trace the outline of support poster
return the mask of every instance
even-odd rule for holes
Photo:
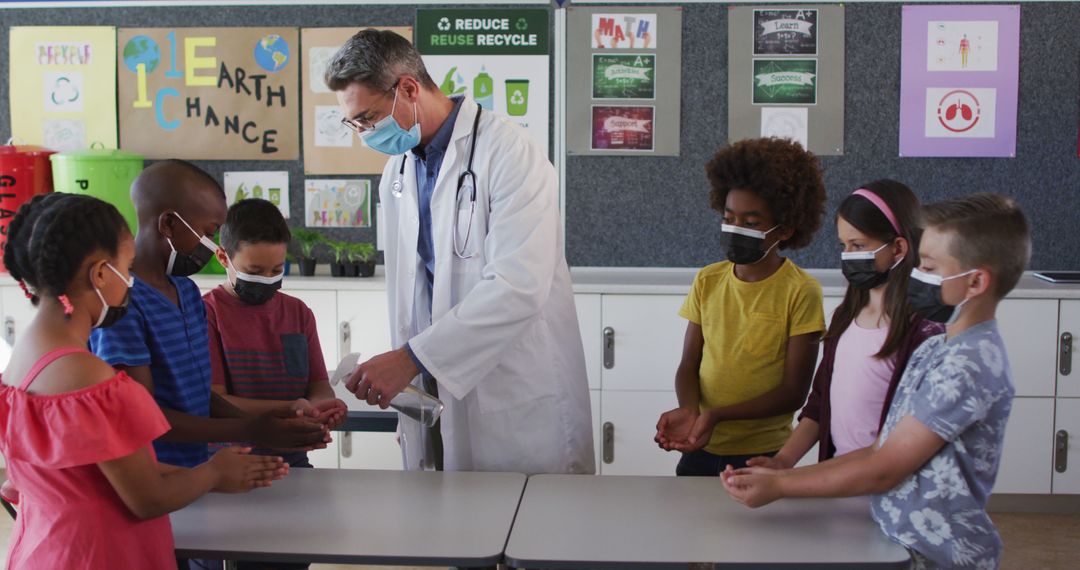
[[[119,29],[118,41],[119,105],[120,141],[123,148],[153,159],[170,158],[213,160],[294,160],[299,158],[299,49],[297,28],[236,28],[159,28]]]
[[[679,156],[681,86],[681,7],[640,7],[620,6],[586,7],[572,6],[567,10],[566,97],[566,126],[567,153],[573,155],[624,155]]]
[[[526,129],[544,152],[549,155],[550,101],[550,76],[549,9],[503,9],[485,8],[481,9],[422,9],[417,12],[416,43],[430,75],[443,92],[449,96],[464,95],[473,99],[484,109],[504,116]]]
[[[361,174],[380,175],[389,157],[364,146],[356,135],[341,123],[343,116],[334,93],[326,86],[323,78],[327,64],[340,47],[355,33],[370,26],[360,26],[345,28],[301,28],[301,39],[304,55],[302,62],[303,74],[302,84],[304,172],[308,174]],[[375,29],[390,30],[412,41],[412,27],[379,27]]]
[[[1018,94],[1020,6],[1016,5],[939,5],[935,6],[905,6],[902,13],[901,82],[899,156],[936,157],[1015,157]]]
[[[830,5],[779,6],[764,7],[742,6],[729,8],[729,80],[728,93],[729,141],[761,137],[790,138],[817,155],[842,155],[844,143],[844,10],[842,6]]]
[[[116,51],[116,29],[112,27],[13,27],[10,31],[9,85],[15,87],[9,90],[9,96],[12,136],[18,143],[39,145],[59,151],[86,150],[92,143],[100,143],[107,148],[117,148],[116,111],[116,69],[113,55]]]

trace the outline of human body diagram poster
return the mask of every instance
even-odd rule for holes
[[[299,117],[299,49],[297,28],[161,28],[119,29],[118,50],[120,142],[123,148],[153,159],[169,157],[208,160],[298,160],[300,149]]]
[[[1020,7],[1016,5],[946,5],[942,6],[907,6],[903,7],[899,156],[949,157],[1015,157],[1018,93]]]

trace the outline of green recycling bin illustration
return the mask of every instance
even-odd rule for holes
[[[528,108],[529,80],[525,79],[508,79],[505,81],[507,104],[507,114],[510,116],[523,116],[527,114]]]

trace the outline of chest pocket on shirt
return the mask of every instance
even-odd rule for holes
[[[283,350],[283,355],[286,371],[289,376],[293,376],[307,378],[309,374],[308,343],[306,335],[299,333],[281,334],[281,339]]]
[[[743,352],[758,357],[778,357],[781,353],[782,343],[787,339],[786,327],[782,319],[775,315],[770,313],[752,312],[749,320],[746,324],[740,343],[740,347]]]

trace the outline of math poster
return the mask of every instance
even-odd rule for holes
[[[324,76],[327,64],[340,47],[358,31],[370,26],[359,26],[346,28],[301,28],[301,42],[304,54],[302,61],[303,75],[302,83],[304,172],[308,174],[363,174],[380,175],[389,157],[363,145],[357,136],[341,123],[343,116],[334,93],[325,85]],[[371,27],[392,31],[412,41],[412,27]]]
[[[592,17],[591,38],[594,49],[618,49],[622,48],[635,49],[658,49],[658,40],[657,13],[593,13]]]
[[[116,51],[116,29],[112,27],[14,27],[10,29],[9,60],[9,97],[12,137],[21,144],[39,145],[59,151],[84,150],[94,143],[100,143],[107,148],[117,148],[116,110],[116,70],[113,55]]]
[[[296,160],[300,154],[299,109],[299,40],[298,28],[165,28],[119,29],[117,47],[120,141],[122,148],[153,159],[170,158],[210,160]]]
[[[332,228],[365,228],[371,226],[371,180],[361,179],[308,179],[305,183],[305,225],[309,227]]]
[[[940,5],[936,6],[905,6],[902,10],[901,85],[899,156],[929,157],[1015,157],[1018,95],[1020,6],[1016,5]]]

